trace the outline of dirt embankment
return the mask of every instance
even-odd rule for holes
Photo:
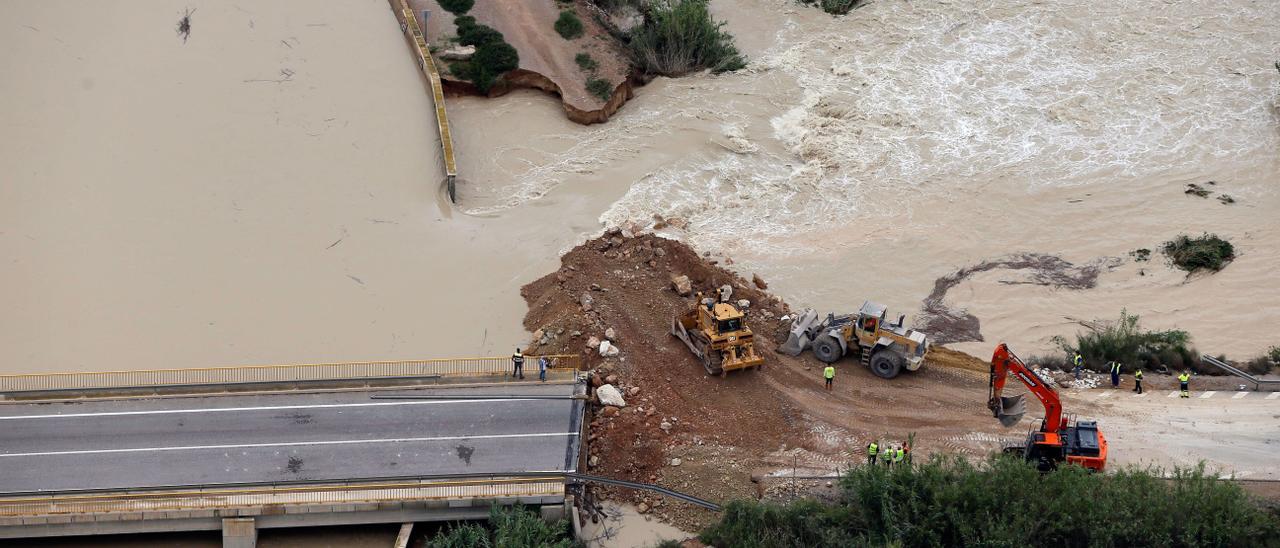
[[[864,448],[871,439],[900,444],[913,431],[918,455],[943,450],[977,455],[1002,439],[986,409],[985,364],[969,356],[939,347],[923,370],[887,380],[877,378],[851,358],[838,363],[835,390],[826,393],[821,383],[821,364],[808,353],[794,359],[773,350],[786,336],[790,311],[785,303],[679,242],[648,235],[630,237],[616,231],[582,244],[565,255],[559,270],[521,289],[530,309],[524,325],[535,334],[531,352],[583,353],[593,373],[593,384],[608,382],[622,389],[627,405],[621,409],[595,406],[587,446],[591,473],[659,484],[713,500],[756,496],[752,476],[796,469],[801,473],[831,473],[865,457]],[[688,275],[693,290],[710,294],[722,284],[734,286],[733,300],[749,299],[748,324],[757,335],[756,350],[767,359],[763,370],[730,373],[727,378],[711,377],[681,342],[669,334],[672,317],[692,305],[694,297],[678,294],[671,278]],[[709,515],[620,490],[607,495],[630,500],[683,527],[699,527]],[[621,353],[606,359],[587,343],[592,338],[603,339],[610,328]]]
[[[600,21],[608,16],[587,0],[580,0],[563,5],[554,0],[523,0],[519,2],[477,2],[468,13],[480,23],[499,30],[520,55],[519,68],[508,73],[486,95],[469,82],[450,76],[448,69],[450,61],[438,60],[446,93],[497,97],[522,88],[541,90],[560,98],[567,117],[580,124],[604,123],[634,96],[633,86],[640,82],[632,73],[629,60],[622,47]],[[410,0],[417,10],[430,9],[432,14],[427,23],[427,40],[435,46],[446,49],[454,45],[443,40],[456,34],[451,14],[439,8],[435,0]],[[555,31],[554,25],[562,10],[574,12],[583,24],[583,35],[573,39],[565,39]],[[592,78],[603,80],[614,88],[606,100],[588,90],[587,81]],[[578,54],[587,54],[594,64],[589,68],[578,65]]]

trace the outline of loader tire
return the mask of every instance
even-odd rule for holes
[[[877,376],[886,379],[891,379],[895,377],[900,373],[902,366],[902,362],[901,358],[897,353],[887,349],[882,349],[873,353],[870,363],[870,367],[873,373]]]
[[[839,342],[835,337],[829,334],[822,334],[817,337],[812,344],[813,354],[821,361],[825,363],[833,363],[839,360],[843,356],[843,352]]]

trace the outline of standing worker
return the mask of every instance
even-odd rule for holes
[[[879,451],[879,446],[876,441],[872,440],[869,444],[867,449],[867,453],[868,465],[876,465],[877,456]]]
[[[905,453],[902,446],[897,446],[894,450],[892,457],[893,463],[895,466],[899,465],[903,462]]]
[[[540,381],[545,382],[546,380],[546,375],[550,360],[544,356],[539,358],[539,375]]]
[[[1135,386],[1133,390],[1139,394],[1143,394],[1142,384],[1143,374],[1140,368],[1134,374]]]
[[[520,348],[516,348],[516,349],[512,356],[513,368],[513,377],[517,377],[520,379],[524,379],[522,368],[523,368],[524,358]]]
[[[832,365],[827,365],[824,369],[823,373],[825,381],[825,389],[829,392],[832,388],[833,379],[835,375],[835,369]]]
[[[1111,380],[1113,389],[1118,388],[1119,384],[1121,369],[1121,364],[1118,360],[1109,362],[1110,368]]]
[[[1184,372],[1177,377],[1180,383],[1180,398],[1189,398],[1189,383],[1190,375],[1188,370],[1184,370]]]
[[[1075,380],[1080,381],[1083,364],[1083,357],[1077,350],[1073,357],[1073,369]]]

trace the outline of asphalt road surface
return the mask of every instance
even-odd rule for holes
[[[74,403],[0,405],[0,493],[304,480],[339,480],[408,475],[560,471],[574,469],[583,401],[564,399],[399,400],[371,399],[371,394],[486,395],[572,395],[575,386],[532,383],[496,387],[243,396],[218,396]]]

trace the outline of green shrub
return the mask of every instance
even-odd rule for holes
[[[514,508],[503,508],[494,506],[491,510],[486,527],[469,523],[456,523],[449,526],[446,530],[427,540],[426,546],[430,548],[548,547],[557,548],[568,548],[578,546],[572,537],[572,531],[567,521],[562,520],[553,524],[545,522],[535,513],[518,506]]]
[[[606,101],[611,98],[614,88],[613,84],[603,79],[593,77],[587,80],[586,85],[586,90],[602,100]]]
[[[578,53],[575,57],[575,62],[583,71],[590,72],[596,71],[598,67],[598,63],[587,53]]]
[[[1190,335],[1183,330],[1147,331],[1139,326],[1139,316],[1122,311],[1119,321],[1106,323],[1104,328],[1084,333],[1078,333],[1074,346],[1059,336],[1055,339],[1069,357],[1077,350],[1083,355],[1087,369],[1103,371],[1107,362],[1115,360],[1124,364],[1126,371],[1132,371],[1135,366],[1150,368],[1160,364],[1172,369],[1195,368],[1199,361],[1198,354],[1190,346]]]
[[[438,0],[439,5],[445,10],[457,15],[461,15],[466,13],[474,6],[474,0]]]
[[[1280,366],[1280,346],[1273,346],[1268,349],[1267,355],[1273,363]]]
[[[505,38],[500,32],[486,25],[480,24],[476,24],[465,27],[458,27],[459,44],[468,45],[472,45],[478,48],[483,45],[493,43],[505,43]]]
[[[1234,248],[1230,243],[1214,234],[1205,234],[1196,238],[1192,238],[1186,235],[1181,235],[1163,245],[1162,250],[1174,265],[1189,272],[1205,269],[1216,272],[1222,269],[1235,257]]]
[[[488,92],[496,82],[499,76],[518,67],[518,53],[511,45],[505,42],[491,42],[480,45],[470,61],[469,79],[483,92]]]
[[[581,20],[573,10],[563,10],[554,24],[555,31],[566,40],[571,40],[582,36],[584,32],[584,26]]]
[[[850,10],[858,4],[860,0],[801,0],[806,4],[818,4],[826,13],[837,15],[847,14]]]
[[[467,27],[472,27],[477,24],[476,19],[472,16],[466,15],[462,15],[454,18],[455,27],[460,31]]]
[[[729,504],[719,521],[703,531],[700,541],[717,546],[752,547],[869,546],[1246,546],[1270,543],[1280,529],[1280,519],[1260,507],[1237,484],[1204,474],[1203,467],[1176,471],[1166,480],[1158,470],[1124,469],[1105,474],[1094,474],[1072,465],[1042,475],[1030,464],[1018,458],[997,457],[976,465],[960,457],[936,457],[925,463],[888,469],[877,466],[856,467],[840,480],[841,502],[829,506],[808,499],[783,506],[746,500]]]
[[[628,37],[628,50],[633,60],[645,73],[677,76],[696,70],[709,69],[717,73],[742,69],[747,63],[733,44],[733,37],[722,30],[724,23],[714,21],[709,12],[706,0],[660,0],[650,5],[644,24],[631,31]]]
[[[1270,373],[1274,366],[1270,357],[1266,355],[1263,355],[1246,362],[1245,369],[1250,373],[1257,375],[1264,375]]]

